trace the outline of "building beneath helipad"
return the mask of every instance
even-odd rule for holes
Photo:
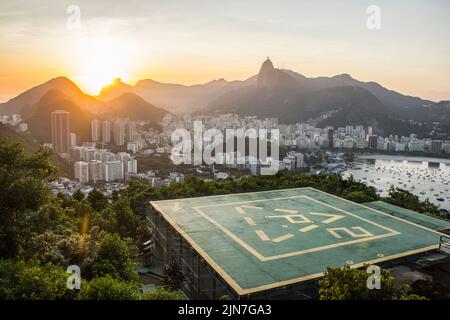
[[[158,201],[151,201],[148,216],[155,229],[155,254],[163,263],[173,259],[178,265],[184,275],[183,290],[192,299],[217,299],[225,295],[235,298],[308,298],[314,296],[318,279],[322,276],[327,267],[349,265],[356,268],[369,264],[377,264],[383,267],[389,267],[408,264],[428,266],[439,265],[448,260],[448,239],[444,236],[450,229],[450,223],[428,216],[407,210],[379,201],[362,205],[310,188],[291,189]]]

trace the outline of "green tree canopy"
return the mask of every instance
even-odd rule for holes
[[[76,299],[83,300],[136,300],[140,298],[138,285],[137,284],[115,278],[109,275],[105,275],[107,276],[99,277],[94,279],[89,282],[83,282],[79,293]]]
[[[420,201],[419,197],[406,190],[399,188],[394,188],[392,185],[389,191],[389,197],[383,198],[382,200],[395,205],[403,207],[410,210],[422,213],[440,214],[441,210],[439,207],[433,204],[427,199],[424,201]]]
[[[64,270],[49,263],[41,265],[35,260],[26,261],[22,260],[15,261],[11,260],[0,260],[0,299],[19,300],[43,300],[68,299],[73,297],[73,292],[67,289],[67,279],[68,275]]]
[[[154,290],[146,292],[141,295],[141,299],[144,300],[184,300],[184,298],[183,294],[180,290],[176,291],[171,291],[167,289],[161,287]]]
[[[76,201],[81,202],[84,198],[85,196],[83,192],[79,189],[77,189],[72,195],[73,199],[78,200]]]
[[[103,195],[104,194],[95,188],[93,190],[88,193],[87,199],[91,206],[95,211],[99,212],[106,208],[108,202],[107,198]]]
[[[1,138],[0,143],[0,253],[1,257],[14,257],[28,236],[27,218],[29,217],[30,212],[37,210],[49,200],[49,189],[46,185],[46,181],[55,174],[56,168],[48,159],[51,153],[48,149],[41,148],[33,154],[25,154],[22,146],[18,143],[13,143],[7,138]]]
[[[131,259],[136,255],[137,249],[130,241],[122,240],[118,234],[111,234],[107,233],[101,240],[96,252],[96,254],[92,262],[92,277],[99,277],[109,275],[115,278],[131,281],[137,281],[138,279],[137,271],[135,270],[136,264]]]
[[[408,294],[409,288],[404,286],[399,288],[394,288],[394,279],[388,270],[381,269],[380,280],[380,289],[369,289],[367,285],[367,281],[371,273],[367,273],[365,269],[356,269],[347,266],[340,268],[336,268],[328,267],[323,277],[319,282],[319,295],[321,300],[393,300],[400,299],[404,300],[411,299],[419,299],[422,297]]]

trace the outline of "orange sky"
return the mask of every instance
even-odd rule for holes
[[[66,13],[68,2],[22,0],[18,2],[0,4],[0,101],[8,100],[26,89],[60,75],[68,76],[88,93],[97,94],[99,89],[117,76],[132,84],[141,79],[150,78],[158,81],[187,84],[204,83],[221,77],[229,80],[244,79],[255,74],[267,55],[273,62],[310,77],[348,73],[361,81],[374,81],[399,92],[434,100],[450,99],[450,42],[443,39],[450,39],[450,2],[437,0],[431,5],[426,1],[378,1],[382,12],[382,27],[379,31],[366,29],[368,1],[347,1],[343,3],[329,0],[315,1],[287,1],[282,5],[274,1],[231,1],[227,3],[191,0],[162,3],[141,1],[128,4],[118,1],[79,1],[80,15],[80,29],[68,29],[67,20],[71,15]]]

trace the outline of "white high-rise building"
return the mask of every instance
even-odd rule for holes
[[[103,177],[104,181],[109,182],[117,180],[123,180],[124,178],[123,164],[121,161],[117,160],[118,161],[112,161],[104,162],[103,165]]]
[[[123,120],[121,119],[119,119],[114,122],[114,143],[116,146],[120,146],[124,145],[125,141],[125,124]]]
[[[77,137],[76,133],[72,133],[74,132],[70,133],[70,147],[78,146],[77,145]]]
[[[69,151],[70,143],[70,121],[69,117],[70,113],[64,110],[56,110],[51,113],[51,130],[52,146],[53,150],[57,153],[66,153]]]
[[[102,135],[102,139],[103,143],[111,143],[111,122],[107,120],[103,122]]]
[[[137,173],[137,160],[135,159],[131,159],[127,161],[127,172],[130,173]]]
[[[418,151],[423,152],[425,148],[425,145],[423,140],[413,140],[415,141],[410,141],[408,145],[409,151]]]
[[[100,120],[97,119],[93,119],[91,123],[91,135],[92,141],[96,142],[100,141],[101,131],[101,124]]]
[[[127,160],[131,159],[131,155],[129,153],[125,152],[121,152],[117,153],[117,154],[119,158],[122,162],[126,162]]]
[[[296,161],[296,168],[303,168],[305,166],[304,163],[304,154],[300,153],[296,153],[294,154]]]
[[[134,141],[135,139],[137,134],[136,123],[135,121],[130,120],[128,123],[128,141]]]
[[[89,180],[95,184],[96,183],[101,180],[103,180],[103,164],[101,161],[97,160],[90,160],[89,163]]]
[[[87,183],[89,180],[89,174],[88,163],[83,161],[78,161],[80,162],[75,162],[74,167],[74,172],[75,178],[79,180],[80,183]]]

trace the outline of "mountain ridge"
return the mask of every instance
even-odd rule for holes
[[[126,85],[126,89],[106,92],[102,90],[98,97],[101,100],[108,100],[125,92],[133,92],[142,97],[150,103],[177,113],[190,113],[205,110],[212,102],[228,92],[255,85],[260,85],[264,80],[265,69],[273,72],[272,77],[278,78],[269,81],[282,83],[286,86],[291,86],[300,91],[318,91],[322,89],[340,86],[359,86],[368,90],[387,106],[393,108],[395,112],[405,113],[405,115],[415,117],[415,108],[436,103],[433,101],[414,96],[405,95],[393,90],[389,89],[374,81],[360,81],[345,73],[329,77],[307,77],[297,72],[291,70],[274,68],[269,58],[265,60],[261,66],[259,73],[244,80],[228,81],[222,78],[199,84],[187,85],[161,82],[151,79],[141,79],[134,86]],[[295,86],[291,78],[297,81]],[[262,66],[267,62],[266,67]]]
[[[28,123],[29,131],[34,138],[40,141],[51,141],[51,128],[50,113],[56,110],[61,109],[70,112],[70,131],[76,133],[79,141],[90,141],[90,128],[91,120],[95,118],[102,119],[120,117],[143,120],[155,123],[160,122],[165,114],[170,112],[154,106],[135,94],[133,93],[126,93],[112,100],[103,102],[96,99],[92,96],[85,94],[76,84],[66,77],[57,77],[27,90],[23,93],[5,103],[0,104],[0,114],[11,114],[18,113],[22,114],[23,120]]]
[[[52,89],[58,90],[81,109],[101,117],[108,117],[132,115],[150,121],[157,121],[164,112],[215,114],[219,112],[232,112],[244,115],[253,115],[265,117],[278,117],[281,122],[292,123],[309,120],[333,112],[326,120],[318,124],[336,125],[345,120],[351,124],[358,121],[363,125],[370,123],[370,116],[376,118],[382,132],[390,129],[382,123],[390,124],[399,122],[442,122],[446,125],[450,123],[450,109],[446,101],[437,103],[417,97],[404,95],[372,81],[366,82],[355,79],[349,74],[344,73],[330,77],[322,77],[310,78],[291,70],[275,68],[268,57],[262,64],[258,73],[244,80],[227,81],[223,77],[202,84],[186,85],[159,82],[151,79],[142,79],[133,86],[125,83],[119,78],[114,79],[112,83],[102,89],[98,96],[91,96],[81,91],[75,83],[66,77],[57,77],[29,89],[6,102],[0,104],[0,114],[21,113],[25,121],[30,117],[42,97]],[[384,110],[385,115],[384,122],[377,110]],[[353,112],[352,116],[338,113]],[[351,90],[353,86],[364,90]],[[361,101],[367,101],[368,105],[363,105]]]

